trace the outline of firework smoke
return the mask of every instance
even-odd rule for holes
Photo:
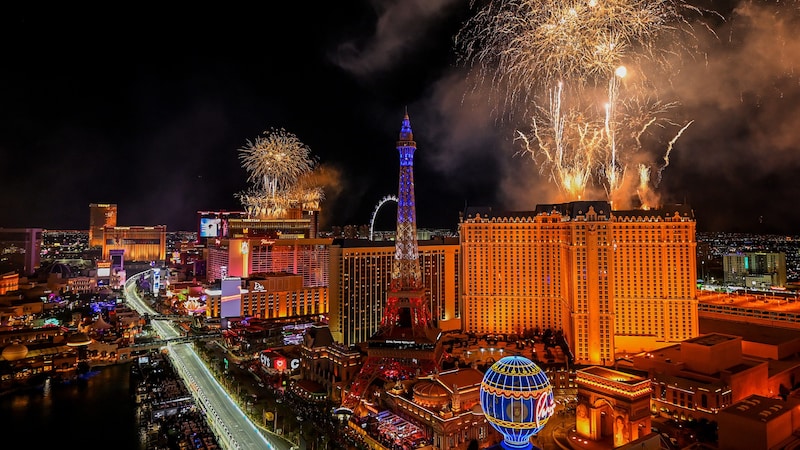
[[[668,113],[676,106],[676,102],[662,102],[658,97],[659,88],[653,80],[670,73],[670,63],[676,55],[689,51],[689,47],[680,45],[695,34],[695,28],[688,18],[690,12],[700,19],[704,11],[679,1],[663,0],[503,0],[488,3],[466,22],[455,38],[461,61],[470,67],[476,86],[490,85],[495,87],[494,102],[497,118],[513,120],[520,116],[530,121],[528,131],[516,130],[516,138],[524,143],[518,154],[529,156],[559,188],[564,200],[581,199],[594,179],[618,207],[630,202],[626,191],[635,188],[642,204],[654,197],[644,185],[648,178],[636,184],[625,179],[628,166],[641,162],[642,157],[635,154],[643,148],[657,144],[666,148],[665,164],[676,138],[688,127],[669,118]],[[663,135],[677,129],[671,140]]]

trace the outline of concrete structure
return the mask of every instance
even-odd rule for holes
[[[578,403],[576,407],[576,431],[578,435],[593,441],[610,441],[611,447],[616,448],[622,446],[651,434],[650,400],[651,394],[651,385],[648,377],[597,366],[576,370],[576,380],[578,388]]]
[[[316,324],[309,328],[303,338],[303,342],[300,347],[301,359],[300,373],[302,378],[316,382],[323,386],[331,402],[342,402],[342,392],[359,371],[362,361],[362,354],[356,347],[348,347],[335,342],[327,325]]]
[[[797,294],[778,291],[755,293],[751,292],[747,293],[739,292],[731,293],[704,291],[698,291],[698,314],[699,318],[715,319],[738,322],[742,328],[746,325],[761,325],[773,327],[800,330],[800,298]]]
[[[229,276],[247,278],[254,273],[284,272],[302,275],[304,287],[327,287],[330,261],[329,248],[333,239],[283,239],[261,238],[237,238],[233,239],[218,239],[208,245],[206,252],[206,278],[210,282]]]
[[[769,365],[769,378],[766,393],[769,397],[780,396],[785,397],[797,388],[800,381],[800,330],[750,324],[743,326],[741,322],[700,318],[700,333],[720,333],[740,336],[742,340],[742,352],[743,356],[767,361]]]
[[[88,238],[90,247],[102,247],[104,242],[104,227],[117,227],[117,205],[108,203],[91,203],[89,206],[90,211],[89,222],[89,229]]]
[[[787,278],[786,271],[786,255],[782,253],[746,252],[740,253],[723,255],[722,262],[723,262],[724,282],[727,285],[742,286],[748,288],[763,290],[772,287],[786,287]]]
[[[793,358],[800,353],[800,329],[790,329],[772,326],[756,324],[748,324],[744,327],[742,322],[719,319],[704,318],[700,317],[699,322],[701,334],[719,333],[723,334],[734,335],[741,337],[742,355],[752,357],[773,360],[784,360]]]
[[[502,436],[490,426],[479,404],[480,385],[483,375],[480,371],[470,368],[464,368],[397,382],[387,388],[371,406],[366,415],[352,418],[348,423],[351,429],[360,434],[371,448],[428,448],[446,450],[467,449],[473,440],[483,449],[502,441]]]
[[[9,272],[7,273],[0,274],[0,295],[15,291],[19,289],[19,273],[15,272]]]
[[[751,395],[723,409],[717,416],[718,430],[718,448],[728,450],[777,449],[790,449],[800,447],[800,399],[791,398],[786,401],[755,395]]]
[[[656,348],[666,342],[679,342],[697,336],[696,265],[695,219],[691,209],[684,205],[676,205],[657,210],[614,211],[606,201],[581,201],[561,204],[539,205],[532,211],[495,213],[488,209],[468,209],[460,225],[463,268],[461,284],[463,288],[464,331],[482,334],[522,334],[535,328],[562,330],[578,364],[612,365],[617,352]]]
[[[712,421],[720,410],[750,395],[769,395],[769,363],[761,359],[743,357],[742,352],[742,338],[738,336],[711,333],[687,340],[679,344],[635,355],[631,358],[633,368],[647,373],[652,382],[651,412],[681,420],[705,418]]]

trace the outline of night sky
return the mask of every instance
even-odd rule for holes
[[[271,2],[258,9],[233,9],[217,5],[213,10],[161,11],[136,5],[137,11],[55,10],[6,13],[0,20],[2,63],[0,74],[0,227],[39,227],[47,229],[88,229],[89,203],[117,203],[119,225],[166,225],[169,231],[195,230],[197,210],[242,210],[235,194],[249,187],[238,150],[266,130],[281,127],[309,146],[326,180],[321,227],[368,223],[380,199],[397,193],[398,155],[395,147],[404,112],[408,111],[418,148],[414,158],[418,227],[455,227],[464,206],[491,206],[499,210],[532,210],[537,204],[557,202],[552,184],[531,159],[517,155],[513,121],[498,119],[485,93],[470,88],[466,67],[457,60],[453,39],[465,19],[474,14],[468,1],[443,0],[359,1],[340,2]],[[676,142],[656,190],[662,203],[688,203],[694,210],[700,231],[800,234],[800,38],[800,8],[797,2],[755,1],[717,7],[726,19],[712,22],[713,34],[698,30],[698,58],[672,74],[666,93],[680,100],[679,117],[694,121]],[[379,215],[377,229],[392,229],[394,218],[389,207]]]

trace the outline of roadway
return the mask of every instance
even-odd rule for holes
[[[292,443],[257,427],[239,407],[237,403],[218,382],[195,352],[189,343],[170,343],[166,346],[173,364],[192,393],[199,407],[203,409],[211,427],[214,431],[221,446],[226,449],[249,450],[263,449],[278,450],[292,450]],[[153,316],[158,314],[137,295],[134,282],[141,274],[136,274],[125,282],[124,295],[129,306],[141,314],[147,313]],[[173,327],[169,321],[161,320],[151,320],[151,325],[161,338],[166,340],[180,337],[181,333]]]

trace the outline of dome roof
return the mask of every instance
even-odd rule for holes
[[[67,278],[71,277],[71,270],[68,265],[61,263],[54,263],[47,272],[51,274],[55,273],[60,274],[62,278]]]
[[[449,402],[449,392],[441,384],[431,381],[420,381],[414,385],[413,389],[414,399],[415,402],[425,406],[446,406]]]
[[[449,392],[441,385],[432,381],[422,381],[414,385],[413,390],[415,394],[424,395],[430,397],[445,397],[449,395]]]
[[[28,353],[28,348],[24,345],[18,342],[15,342],[5,347],[2,351],[2,355],[5,360],[12,361],[18,360],[26,357]]]
[[[84,346],[89,344],[93,341],[85,333],[81,332],[71,334],[66,341],[66,345],[72,347]]]

